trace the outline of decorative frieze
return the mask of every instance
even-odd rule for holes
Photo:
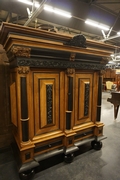
[[[30,58],[31,59],[24,58],[20,58],[22,59],[18,59],[17,62],[17,66],[22,66],[37,67],[53,68],[62,68],[66,69],[69,68],[82,69],[80,70],[84,69],[89,70],[87,69],[92,70],[102,70],[106,68],[105,65],[105,64],[86,63],[69,61],[55,60],[56,61],[52,60],[51,61],[49,60],[34,59]],[[12,63],[11,66],[14,66]]]

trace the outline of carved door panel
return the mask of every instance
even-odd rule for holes
[[[34,95],[34,111],[35,135],[39,135],[56,131],[60,131],[62,128],[61,122],[60,119],[62,118],[61,111],[61,104],[62,98],[61,100],[62,94],[61,96],[60,88],[63,89],[62,84],[61,77],[63,77],[63,73],[57,72],[52,72],[34,72]]]
[[[92,94],[93,78],[93,74],[76,74],[75,77],[75,119],[74,124],[75,126],[78,125],[92,121],[91,120],[92,103]]]

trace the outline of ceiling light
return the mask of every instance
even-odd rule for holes
[[[18,1],[28,5],[32,5],[31,6],[34,4],[30,1],[26,0],[18,0]],[[35,6],[37,9],[40,5],[38,2],[35,2]]]
[[[120,32],[117,32],[118,35],[120,35]]]
[[[85,23],[95,27],[101,28],[99,29],[103,30],[107,30],[111,29],[107,26],[101,23],[88,19],[85,21]]]
[[[48,5],[44,5],[44,10],[55,13],[56,14],[69,18],[73,17],[72,16],[69,12],[64,11],[53,7]]]

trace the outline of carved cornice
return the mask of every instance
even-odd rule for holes
[[[18,73],[21,74],[28,74],[30,70],[30,68],[28,67],[18,67]]]
[[[15,56],[24,57],[30,57],[31,48],[18,46],[13,46],[11,50],[11,51]]]
[[[29,59],[21,58],[20,60],[19,58],[15,64],[18,66],[22,66],[37,67],[53,68],[62,68],[66,69],[68,68],[81,69],[85,70],[83,69],[89,70],[87,69],[92,70],[104,70],[106,68],[105,64],[102,64],[88,63],[77,62],[73,61],[75,62],[71,61],[59,61],[57,60],[53,61],[55,60],[48,61],[50,60],[31,59],[33,58]],[[11,62],[11,66],[13,66],[12,64]]]

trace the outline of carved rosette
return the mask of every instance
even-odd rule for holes
[[[28,74],[30,70],[30,68],[28,67],[18,67],[18,73],[21,74]]]
[[[12,53],[16,56],[23,57],[25,57],[29,58],[30,56],[31,48],[26,47],[14,46],[13,46],[11,50]]]

